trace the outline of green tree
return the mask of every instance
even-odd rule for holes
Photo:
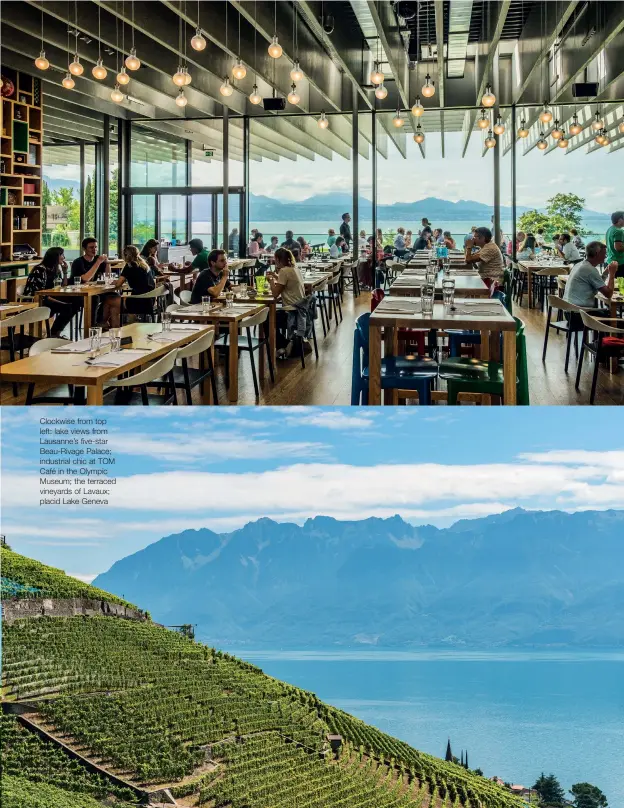
[[[95,231],[95,182],[92,181],[91,176],[88,176],[85,188],[85,207],[84,220],[85,236],[93,236]]]
[[[546,214],[534,209],[526,212],[521,215],[518,221],[517,230],[526,233],[536,233],[538,229],[543,229],[551,235],[550,217]]]
[[[557,231],[566,231],[572,228],[581,229],[582,219],[582,214],[585,204],[585,199],[575,194],[567,193],[559,193],[547,200],[547,212],[551,219],[551,224]]]
[[[553,774],[545,776],[543,772],[536,782],[533,788],[540,797],[540,803],[543,808],[558,808],[565,805],[565,793],[558,780]]]
[[[575,808],[607,808],[608,804],[607,799],[603,792],[597,787],[588,783],[579,783],[572,785],[571,792],[574,797],[574,803]]]
[[[79,230],[80,226],[80,203],[78,199],[74,198],[74,189],[71,187],[61,187],[52,192],[52,204],[63,206],[67,209],[67,215],[68,221],[67,226],[67,230]]]

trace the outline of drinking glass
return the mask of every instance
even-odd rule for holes
[[[92,327],[89,329],[90,351],[95,356],[99,352],[101,345],[101,337],[102,329],[99,327]]]
[[[242,281],[239,285],[239,296],[244,299],[247,295],[247,283]]]
[[[232,292],[226,292],[225,297],[226,304],[226,308],[232,308],[233,306],[234,296]]]
[[[443,303],[445,308],[450,308],[453,304],[454,300],[455,284],[455,280],[450,278],[445,278],[442,283],[442,291]]]
[[[624,295],[624,277],[619,277],[616,279],[619,293]]]
[[[259,295],[263,294],[265,279],[263,276],[256,276],[255,280],[256,290]]]
[[[210,306],[210,297],[208,296],[203,296],[201,300],[201,302],[202,312],[206,313],[209,312]]]
[[[432,314],[434,301],[435,288],[432,284],[427,284],[422,287],[421,294],[421,298],[422,312],[423,316],[428,316]]]
[[[161,314],[162,332],[170,331],[171,327],[171,312],[165,311]]]
[[[76,276],[73,280],[74,286],[78,287],[81,285],[82,281],[81,277],[80,276]]]
[[[111,342],[111,352],[117,352],[121,350],[121,328],[117,327],[114,327],[109,329],[109,335]]]
[[[428,285],[435,285],[437,274],[436,270],[432,267],[428,267],[425,276],[425,280]]]

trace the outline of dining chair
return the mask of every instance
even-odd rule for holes
[[[580,314],[583,322],[583,335],[579,360],[577,370],[575,388],[579,390],[581,374],[585,352],[591,353],[594,358],[594,367],[590,397],[590,405],[594,405],[599,366],[600,362],[616,357],[624,357],[624,327],[607,324],[612,322],[624,323],[621,319],[605,318],[599,319],[582,310]],[[592,333],[596,334],[594,338],[589,337]]]
[[[237,345],[232,345],[229,341],[229,334],[225,333],[219,336],[214,343],[217,348],[225,349],[228,355],[226,359],[226,382],[229,386],[229,350],[236,350],[249,353],[256,399],[259,397],[259,387],[254,356],[254,352],[260,350],[264,347],[266,351],[271,382],[275,382],[273,363],[269,346],[268,329],[268,322],[269,308],[265,306],[261,311],[240,321],[240,329],[246,331],[245,338],[240,332],[237,336]],[[258,326],[258,336],[254,337],[251,330]]]
[[[47,337],[50,336],[49,320],[51,316],[51,309],[45,305],[34,308],[28,309],[5,319],[2,324],[7,328],[7,336],[0,341],[0,349],[9,351],[10,362],[16,361],[16,351],[19,351],[20,359],[24,357],[24,351],[32,347],[40,338],[29,334],[25,334],[25,326],[33,326],[37,324],[45,323]],[[18,397],[18,383],[12,383],[13,396]]]
[[[190,290],[185,290],[180,291],[179,295],[180,303],[183,305],[191,305],[192,291]]]
[[[107,382],[107,387],[111,389],[104,398],[104,404],[127,405],[178,404],[175,385],[173,377],[173,370],[178,350],[174,349],[143,370],[135,374]],[[152,394],[148,392],[148,386],[164,387],[164,393]],[[139,388],[138,394],[134,388]],[[112,401],[106,401],[109,397]]]
[[[187,405],[192,405],[192,388],[200,385],[202,390],[206,379],[210,379],[214,404],[218,404],[218,400],[213,359],[210,349],[214,343],[215,333],[213,329],[192,342],[178,349],[176,360],[173,370],[173,381],[176,389],[181,389],[185,391]],[[197,368],[189,366],[188,360],[197,357],[201,366]]]
[[[558,295],[550,294],[547,298],[547,315],[543,348],[542,361],[545,361],[550,330],[554,329],[557,334],[566,333],[566,353],[564,369],[567,374],[568,369],[570,352],[573,333],[575,337],[574,341],[575,353],[578,359],[578,334],[583,332],[584,328],[580,313],[581,309],[577,306],[566,301]],[[562,313],[563,320],[552,321],[553,309]]]
[[[122,312],[122,321],[127,318],[127,314],[133,314],[126,309],[129,302],[140,300],[152,300],[152,311],[148,313],[140,313],[135,316],[149,318],[150,322],[157,322],[164,305],[164,299],[168,293],[167,288],[162,284],[156,286],[154,289],[142,294],[122,296],[122,308],[126,310]]]
[[[35,386],[35,382],[30,382],[28,386],[25,405],[29,406],[35,404],[80,404],[85,403],[85,391],[84,387],[75,388],[72,384],[54,387],[47,390],[44,395],[34,396]],[[34,343],[29,350],[29,358],[40,354],[68,344],[66,339],[55,337],[57,338],[43,338]]]

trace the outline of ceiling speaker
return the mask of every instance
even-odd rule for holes
[[[598,82],[586,82],[584,83],[574,83],[572,86],[572,94],[574,98],[590,98],[595,97],[598,93]]]
[[[281,111],[285,109],[285,99],[282,97],[269,97],[263,99],[263,106],[265,111]]]

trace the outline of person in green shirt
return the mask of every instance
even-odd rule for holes
[[[607,254],[606,263],[617,262],[618,266],[617,277],[624,277],[624,211],[616,211],[611,216],[612,226],[608,229],[606,234]]]
[[[190,250],[194,258],[192,262],[187,262],[187,266],[189,266],[194,270],[200,271],[209,268],[208,254],[208,250],[204,248],[203,241],[198,238],[193,238],[189,243]]]

